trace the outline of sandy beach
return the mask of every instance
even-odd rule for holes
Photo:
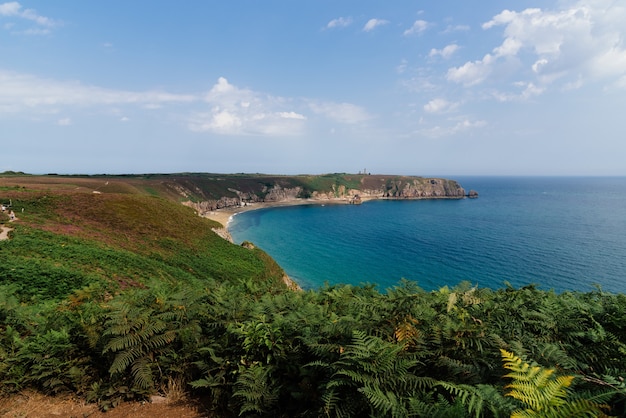
[[[341,198],[343,199],[296,199],[277,202],[264,202],[250,203],[243,207],[233,207],[220,209],[208,212],[202,215],[207,218],[219,222],[228,230],[228,223],[234,215],[247,211],[267,208],[288,206],[309,205],[340,204],[349,204],[349,200]],[[366,198],[362,201],[371,200],[371,198]]]

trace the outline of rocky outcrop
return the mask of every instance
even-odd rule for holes
[[[212,231],[222,238],[232,243],[234,243],[234,241],[227,228],[212,228]]]
[[[411,181],[397,180],[391,181],[383,193],[383,197],[388,198],[421,199],[419,198],[461,198],[465,196],[465,191],[457,182],[444,179],[416,179]]]
[[[278,202],[298,199],[302,191],[301,187],[288,188],[284,188],[277,184],[270,188],[264,186],[263,192],[265,195],[263,201],[268,202]]]
[[[314,189],[310,184],[314,184],[315,176],[306,177],[307,184],[300,176],[286,177],[264,178],[255,179],[257,183],[252,183],[243,177],[239,185],[235,184],[225,190],[230,196],[226,196],[194,202],[190,201],[183,202],[201,214],[220,209],[242,207],[251,203],[267,202],[276,203],[300,200],[315,201],[328,201],[358,204],[365,200],[378,199],[431,199],[477,197],[477,192],[472,191],[468,194],[460,184],[453,180],[438,178],[428,178],[409,176],[400,176],[362,175],[357,177],[346,175],[338,175],[332,178],[335,182],[323,188]],[[196,188],[187,183],[187,190]],[[179,190],[182,195],[188,196],[190,192],[183,193]],[[326,179],[323,175],[316,179]],[[199,192],[195,190],[196,197]]]
[[[187,206],[194,208],[198,212],[202,214],[207,212],[212,211],[219,209],[233,207],[237,207],[242,205],[242,200],[239,198],[223,197],[217,200],[210,200],[198,202],[186,201],[181,203]]]

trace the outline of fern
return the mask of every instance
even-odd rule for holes
[[[56,393],[79,389],[89,376],[80,371],[90,371],[86,359],[76,355],[76,347],[72,344],[69,333],[64,328],[58,331],[52,330],[27,338],[21,346],[14,360],[23,366],[22,382],[39,388],[48,393]]]
[[[419,321],[408,314],[407,316],[396,325],[394,331],[394,336],[396,341],[402,343],[405,350],[407,350],[416,347],[420,337],[420,331],[416,327],[419,323]]]
[[[108,339],[103,350],[104,355],[109,352],[116,354],[109,368],[110,375],[121,374],[130,366],[134,384],[144,390],[151,391],[155,390],[153,371],[153,364],[157,355],[164,353],[170,344],[175,340],[176,334],[175,330],[168,329],[167,322],[163,319],[165,315],[157,313],[152,309],[147,309],[137,306],[132,306],[122,303],[119,309],[113,311],[106,322],[103,336]]]
[[[241,372],[234,386],[235,390],[232,395],[240,404],[240,416],[251,412],[259,414],[264,414],[276,409],[276,403],[278,399],[278,388],[272,384],[270,377],[270,367],[257,363]]]
[[[526,408],[515,410],[511,416],[515,418],[534,417],[567,417],[578,416],[601,417],[606,416],[604,412],[607,406],[598,404],[591,400],[579,399],[568,390],[575,378],[573,375],[555,376],[555,370],[531,365],[509,351],[501,350],[505,369],[512,371],[504,376],[514,380],[505,387],[511,390],[505,395],[520,401]]]

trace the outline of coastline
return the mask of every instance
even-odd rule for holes
[[[216,234],[234,244],[236,244],[233,239],[228,230],[229,225],[235,215],[248,211],[268,208],[294,206],[321,204],[350,204],[346,199],[328,200],[301,199],[288,200],[277,202],[264,202],[250,203],[242,207],[230,207],[208,212],[202,215],[204,217],[222,224],[222,228],[214,228],[213,230]],[[293,291],[303,291],[302,287],[284,272],[283,281],[287,287]]]
[[[216,210],[207,212],[202,215],[204,217],[220,223],[227,232],[230,223],[235,215],[248,211],[255,210],[278,207],[312,205],[337,204],[350,204],[349,200],[342,198],[338,198],[336,199],[296,199],[273,202],[263,202],[249,203],[245,206],[231,207]],[[372,197],[364,197],[361,201],[375,200],[378,198]]]
[[[236,245],[240,243],[235,243],[229,231],[229,227],[234,217],[239,214],[250,211],[270,208],[296,206],[315,205],[348,205],[353,204],[349,199],[343,198],[317,199],[310,198],[308,199],[291,199],[279,201],[247,203],[243,206],[228,207],[206,212],[200,215],[218,223],[222,226],[213,228],[213,231],[222,238]],[[297,282],[284,273],[283,280],[286,285],[291,289],[297,291],[301,291],[302,289],[298,282]],[[363,196],[360,200],[359,204],[369,201],[376,200],[404,200],[406,199],[391,198],[375,196]],[[459,197],[427,197],[423,198],[411,198],[408,200],[452,199],[459,199]],[[469,197],[465,195],[463,198]]]
[[[350,204],[349,200],[337,198],[339,199],[318,200],[320,199],[296,199],[277,202],[265,202],[249,203],[242,207],[231,207],[207,212],[202,215],[204,217],[222,224],[222,228],[214,228],[213,231],[218,235],[236,245],[228,230],[229,225],[235,215],[248,211],[268,208],[294,206],[309,205],[340,204]],[[283,280],[287,287],[294,291],[302,291],[301,286],[284,272]],[[376,198],[367,198],[362,201],[373,200]]]
[[[247,203],[245,206],[229,207],[218,209],[201,214],[201,216],[217,222],[221,224],[224,231],[228,233],[229,224],[234,216],[240,213],[255,210],[278,207],[312,205],[323,205],[327,204],[332,205],[346,205],[353,204],[349,199],[345,198],[317,199],[310,198],[308,199],[292,199],[279,201]],[[443,199],[461,199],[470,197],[469,194],[461,197],[453,196],[449,197],[445,196],[435,197],[416,197],[404,198],[390,197],[368,196],[360,196],[360,204],[374,200],[420,200]]]
[[[343,198],[336,198],[332,199],[294,199],[271,202],[264,202],[248,203],[244,206],[231,207],[223,208],[203,213],[201,216],[221,224],[221,228],[213,228],[213,231],[222,238],[234,244],[239,245],[239,243],[235,243],[229,231],[229,227],[234,216],[249,211],[270,208],[294,206],[315,205],[347,205],[351,204],[350,200]],[[286,285],[292,290],[297,291],[302,291],[300,284],[284,273],[283,280]],[[382,198],[374,196],[367,196],[361,198],[360,204],[367,201],[378,200],[400,200],[396,198]],[[449,199],[446,197],[440,197],[436,199]],[[410,200],[426,200],[420,198]]]

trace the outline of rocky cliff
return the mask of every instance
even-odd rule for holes
[[[197,182],[187,177],[185,183],[178,182],[170,186],[183,197],[195,197],[195,199],[183,199],[185,204],[194,208],[201,214],[223,208],[244,206],[250,203],[267,202],[278,203],[298,200],[315,201],[327,201],[351,203],[359,203],[364,200],[377,199],[419,199],[462,198],[469,195],[457,181],[446,179],[403,176],[330,174],[319,176],[268,176],[254,175],[223,178],[214,180],[224,182],[221,196],[217,196],[215,188],[210,188],[206,182]],[[472,198],[478,195],[472,190]],[[212,190],[212,195],[207,191]]]

